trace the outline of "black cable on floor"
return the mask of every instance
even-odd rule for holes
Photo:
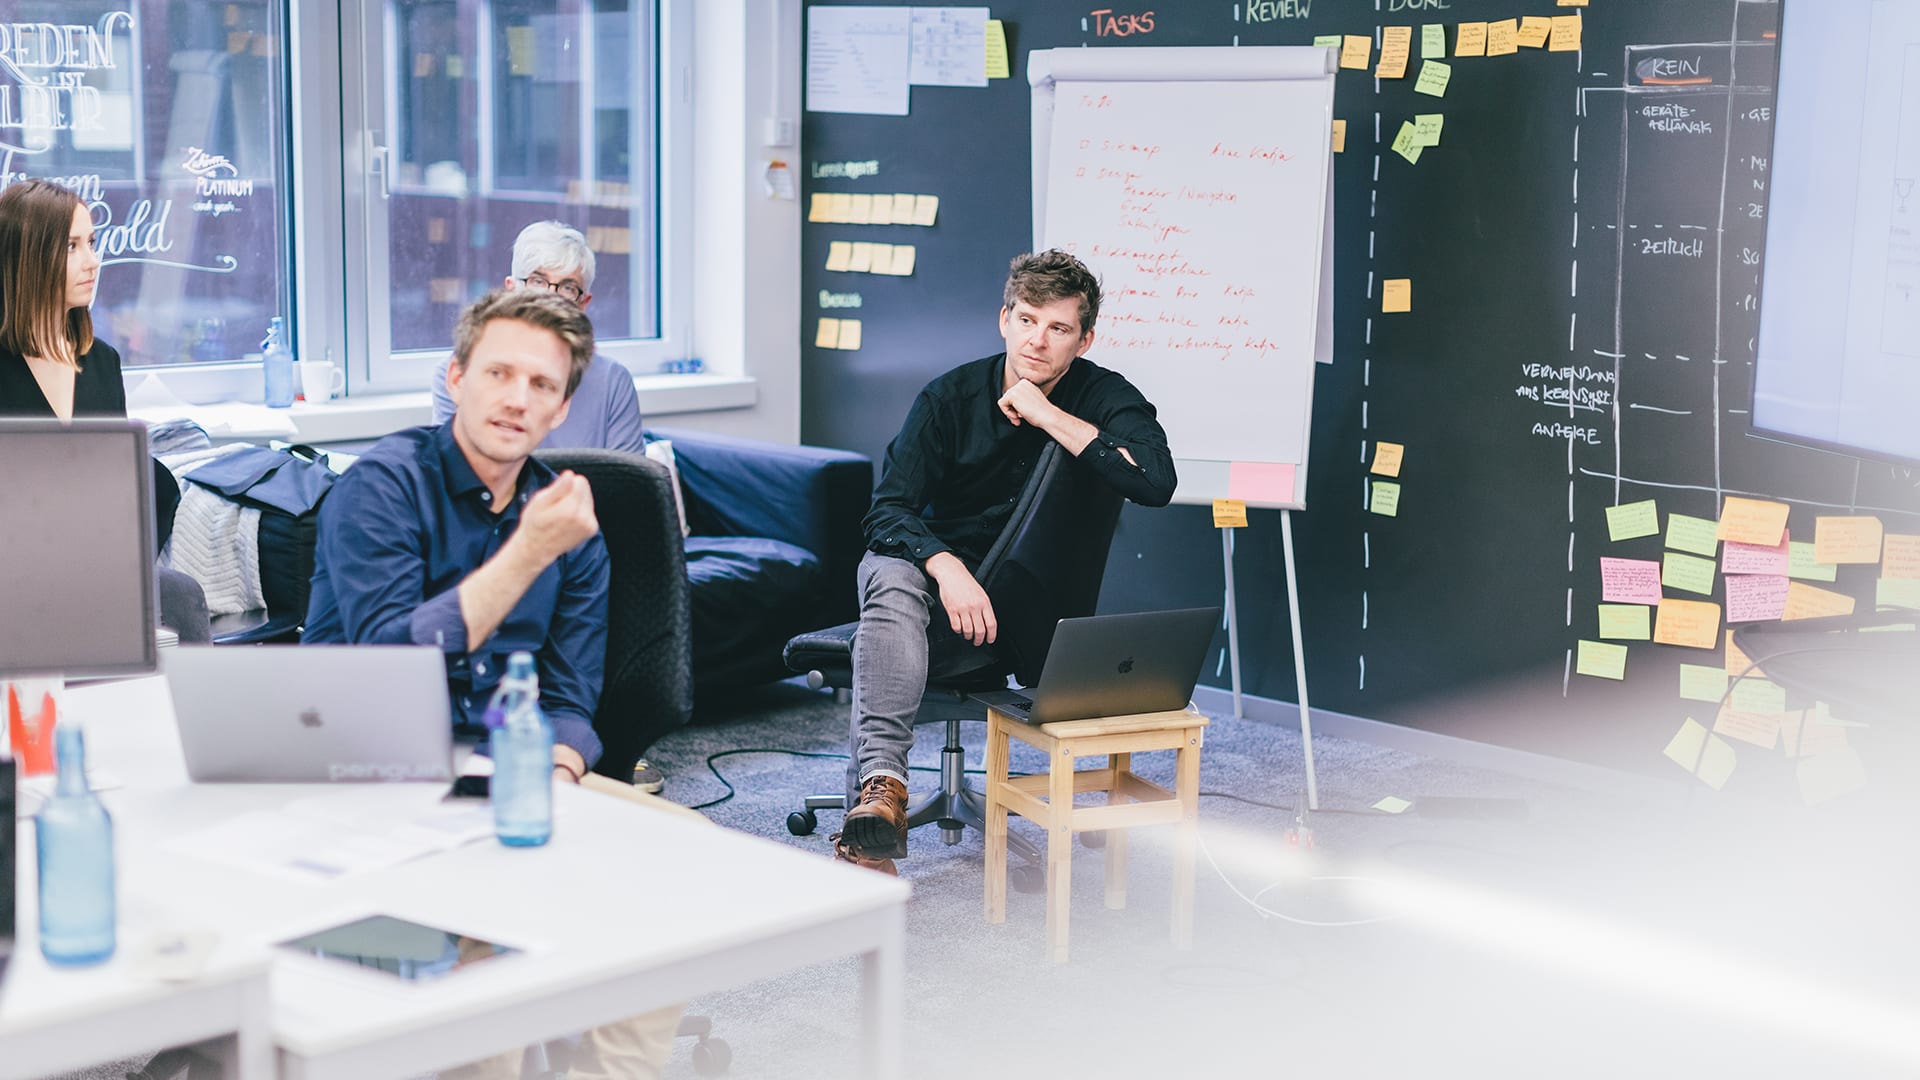
[[[1229,799],[1259,807],[1291,814],[1296,813],[1298,807],[1265,802],[1229,792],[1217,791],[1200,791],[1200,797],[1213,797]],[[1381,816],[1369,810],[1331,809],[1314,810],[1313,815],[1332,814],[1342,814],[1360,816]]]
[[[726,794],[718,798],[689,807],[695,810],[703,810],[720,805],[732,799],[737,792],[733,785],[722,775],[715,764],[718,759],[734,755],[772,753],[807,758],[849,760],[851,755],[843,753],[801,751],[782,748],[737,748],[710,754],[706,759],[706,765],[715,778],[726,790]],[[939,766],[910,766],[909,771],[940,773]],[[985,769],[963,769],[963,775],[985,776]],[[1008,776],[1024,776],[1029,774],[1011,771]]]

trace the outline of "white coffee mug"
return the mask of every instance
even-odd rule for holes
[[[344,371],[327,359],[298,360],[297,365],[303,395],[308,403],[323,402],[330,399],[334,394],[344,389]]]

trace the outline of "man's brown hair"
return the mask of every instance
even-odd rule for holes
[[[1101,300],[1101,283],[1088,267],[1074,256],[1057,248],[1038,253],[1023,254],[1012,259],[1003,295],[1003,307],[1011,309],[1017,301],[1038,307],[1064,299],[1075,298],[1079,300],[1080,331],[1083,336],[1094,329]]]
[[[571,360],[565,395],[570,400],[591,362],[595,348],[591,323],[578,306],[547,290],[522,288],[510,289],[502,288],[489,293],[473,303],[461,313],[454,331],[454,362],[464,373],[472,351],[489,323],[496,320],[513,320],[551,332],[567,346]]]
[[[67,307],[68,242],[76,210],[83,205],[77,195],[65,187],[40,179],[22,179],[9,184],[0,195],[0,346],[22,355],[78,365],[78,358],[92,348],[94,340],[89,309]]]

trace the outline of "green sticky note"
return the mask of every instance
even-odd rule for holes
[[[1318,47],[1344,47],[1344,35],[1318,35],[1313,40],[1313,46]]]
[[[1665,542],[1665,547],[1713,558],[1717,553],[1717,524],[1713,521],[1670,512]]]
[[[1880,606],[1920,609],[1920,579],[1881,578],[1876,583],[1876,603]]]
[[[1428,24],[1423,26],[1421,55],[1423,59],[1443,59],[1446,55],[1446,33],[1445,26],[1440,24]]]
[[[1578,674],[1589,676],[1619,680],[1624,679],[1628,648],[1623,645],[1616,645],[1583,639],[1579,641],[1576,668]]]
[[[1371,494],[1370,508],[1372,512],[1386,516],[1397,516],[1397,508],[1400,495],[1401,484],[1382,481],[1374,481],[1371,485]]]
[[[1680,669],[1680,698],[1718,704],[1726,693],[1728,677],[1724,668],[1689,664],[1681,664]]]
[[[1837,575],[1837,568],[1835,564],[1817,562],[1814,556],[1815,545],[1811,542],[1790,542],[1789,549],[1788,576],[1793,578],[1826,582],[1835,582]]]
[[[1436,60],[1425,60],[1415,86],[1417,92],[1437,97],[1443,97],[1450,81],[1451,69],[1449,64]]]
[[[1412,122],[1406,121],[1393,141],[1391,148],[1411,163],[1418,163],[1424,146],[1418,141],[1416,130]]]
[[[1650,608],[1644,605],[1630,604],[1600,604],[1598,608],[1599,618],[1599,636],[1604,639],[1623,640],[1650,640]]]
[[[1667,552],[1664,556],[1661,580],[1661,585],[1709,596],[1713,590],[1716,565],[1713,560],[1675,552]]]
[[[1730,708],[1735,712],[1764,714],[1779,714],[1787,711],[1785,689],[1776,684],[1762,678],[1748,677],[1740,680],[1734,685],[1729,701]]]
[[[1445,118],[1443,114],[1417,114],[1414,120],[1415,139],[1421,147],[1433,147],[1439,145]]]
[[[1659,533],[1657,507],[1653,499],[1606,508],[1610,540],[1617,541],[1655,535]]]
[[[1372,804],[1372,808],[1391,814],[1399,814],[1412,807],[1413,803],[1407,800],[1392,796],[1387,796]]]

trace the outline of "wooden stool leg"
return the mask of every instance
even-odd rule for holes
[[[989,710],[986,754],[985,807],[985,872],[984,905],[986,922],[1002,923],[1005,919],[1008,843],[1008,813],[999,793],[1008,780],[1010,743],[999,713]]]
[[[1180,805],[1181,817],[1177,828],[1172,899],[1172,940],[1177,947],[1189,947],[1193,942],[1195,870],[1202,728],[1188,729],[1186,742],[1177,752],[1175,793]]]
[[[1070,748],[1062,746],[1053,754],[1049,763],[1048,836],[1046,886],[1047,898],[1046,935],[1048,952],[1052,962],[1061,963],[1068,961],[1068,923],[1071,900],[1072,817],[1074,796],[1074,758]]]
[[[1123,827],[1104,831],[1105,855],[1105,902],[1108,909],[1116,910],[1125,909],[1127,900],[1128,831]],[[1122,777],[1130,772],[1130,753],[1118,753],[1108,755],[1108,781],[1107,804],[1112,805],[1129,801],[1131,797],[1121,791]]]

